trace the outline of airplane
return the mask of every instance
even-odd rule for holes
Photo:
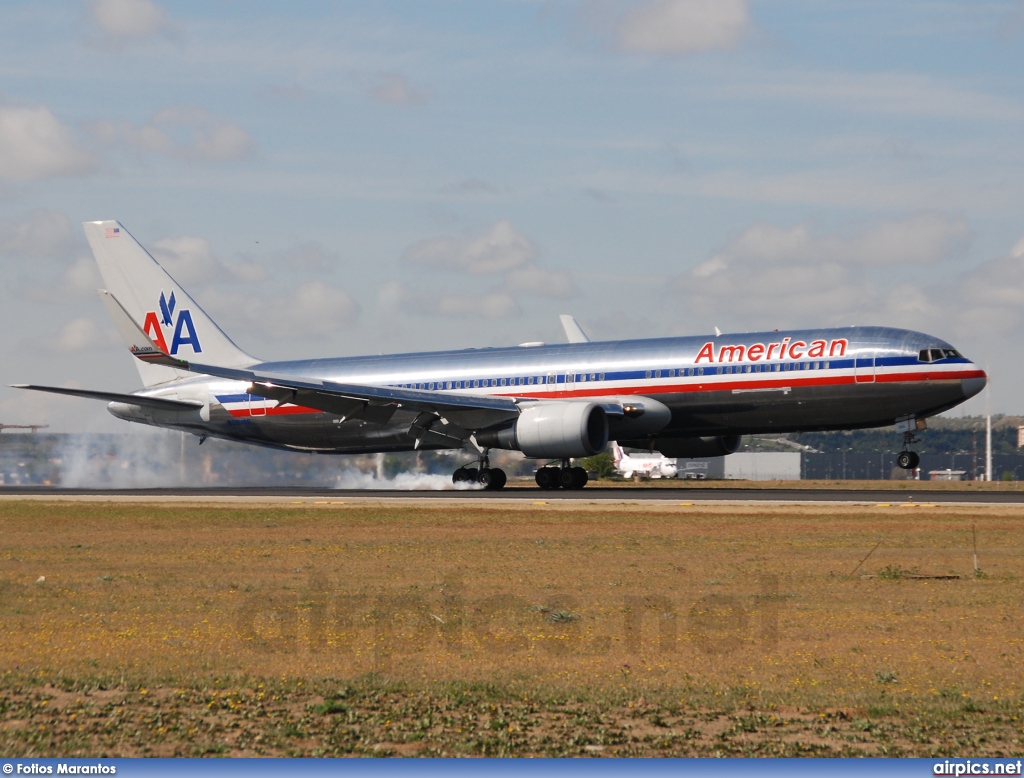
[[[896,463],[905,469],[916,468],[920,457],[910,449],[928,419],[979,393],[987,383],[987,374],[942,339],[914,331],[880,327],[760,332],[706,336],[591,342],[570,316],[563,320],[570,343],[304,360],[261,361],[241,350],[118,221],[84,222],[83,227],[106,286],[99,295],[134,357],[144,389],[128,393],[21,384],[22,388],[108,401],[108,412],[124,420],[211,437],[290,450],[332,454],[464,449],[475,459],[454,471],[453,482],[495,489],[505,486],[505,472],[490,466],[489,453],[495,449],[513,450],[543,463],[534,476],[541,489],[581,489],[587,484],[587,472],[570,460],[602,452],[610,440],[677,458],[719,456],[737,451],[742,435],[895,426],[905,443]]]
[[[617,473],[626,479],[630,479],[636,476],[649,479],[674,478],[678,476],[678,468],[675,460],[667,457],[660,453],[638,454],[627,454],[616,441],[611,441],[611,447],[614,466]]]

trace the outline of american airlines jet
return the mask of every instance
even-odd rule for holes
[[[612,441],[611,445],[614,468],[617,474],[628,480],[637,477],[650,479],[671,478],[677,477],[678,471],[676,460],[659,453],[647,454],[627,454],[616,441]]]
[[[262,361],[242,351],[116,220],[83,224],[106,286],[99,294],[135,359],[145,389],[130,394],[29,385],[19,387],[107,401],[109,413],[124,420],[230,440],[299,451],[337,454],[466,448],[475,460],[455,471],[452,480],[500,490],[506,474],[488,464],[491,449],[516,450],[545,464],[535,472],[540,488],[583,488],[588,475],[570,460],[602,452],[610,439],[677,459],[734,453],[743,434],[850,429],[895,425],[905,441],[897,463],[908,470],[917,466],[919,456],[910,449],[927,418],[951,408],[982,391],[987,375],[945,341],[922,333],[877,326],[601,342],[590,342],[572,319],[564,320],[569,344],[289,361]]]

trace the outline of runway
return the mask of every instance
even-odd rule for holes
[[[260,500],[347,499],[376,500],[405,499],[473,501],[530,501],[625,502],[650,501],[684,502],[861,503],[914,503],[995,505],[1024,504],[1024,491],[944,490],[917,489],[913,490],[727,487],[719,488],[649,488],[626,486],[597,486],[578,491],[548,490],[526,487],[512,487],[500,491],[460,490],[311,489],[307,488],[257,487],[112,489],[84,489],[0,486],[0,499],[34,498],[71,499],[198,500],[239,499]]]

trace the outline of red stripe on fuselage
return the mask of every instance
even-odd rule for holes
[[[541,400],[630,395],[656,396],[662,394],[676,394],[719,391],[756,390],[849,385],[868,385],[872,383],[920,383],[936,381],[954,381],[987,377],[983,370],[966,370],[954,372],[926,371],[874,374],[873,381],[857,379],[872,377],[868,374],[797,376],[803,371],[787,371],[764,379],[696,381],[680,384],[590,388],[547,392],[505,393],[483,396],[502,396]],[[227,410],[233,418],[325,413],[317,409],[293,405],[285,405],[264,409],[257,405],[255,414],[247,407]],[[709,379],[722,377],[706,376]]]
[[[957,381],[965,379],[987,377],[983,370],[950,372],[910,372],[887,374],[882,372],[873,376],[874,380],[857,380],[869,378],[871,374],[860,374],[796,377],[801,371],[773,374],[771,378],[748,380],[715,380],[696,381],[684,384],[663,384],[655,386],[607,387],[566,390],[546,393],[504,393],[500,396],[518,397],[532,399],[553,399],[629,395],[639,395],[656,396],[660,394],[672,394],[753,389],[776,389],[819,386],[854,385],[866,385],[872,383],[919,383],[933,381]],[[722,378],[709,375],[707,379]]]
[[[288,405],[273,407],[267,407],[256,405],[252,410],[249,407],[230,409],[226,409],[231,416],[237,418],[250,416],[257,418],[268,416],[281,416],[303,414],[316,414],[324,412],[317,409],[294,405]],[[257,411],[252,414],[253,410]]]

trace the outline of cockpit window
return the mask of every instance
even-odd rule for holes
[[[932,348],[930,349],[924,349],[919,352],[919,361],[928,363],[938,361],[944,359],[959,359],[963,357],[955,349],[941,348]]]

